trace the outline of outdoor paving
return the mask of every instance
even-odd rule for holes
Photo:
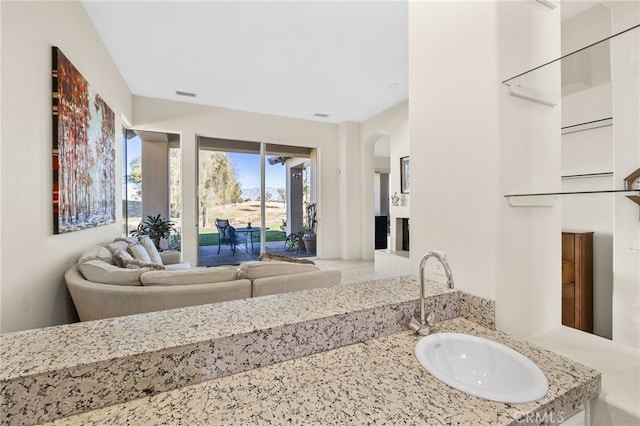
[[[230,246],[224,245],[220,247],[220,254],[218,254],[218,245],[204,246],[199,247],[199,266],[209,266],[232,265],[236,265],[242,262],[257,260],[260,254],[260,243],[256,242],[252,251],[250,242],[246,250],[244,244],[238,245],[234,256]],[[286,250],[284,241],[279,241],[275,242],[266,242],[266,250],[268,253],[281,254],[294,257],[312,257],[316,254],[309,254],[304,251],[294,251]]]

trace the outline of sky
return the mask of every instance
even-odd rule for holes
[[[227,153],[231,161],[240,185],[242,189],[260,188],[260,154],[231,153]],[[266,187],[281,188],[286,188],[286,175],[285,177],[286,167],[280,164],[270,165],[267,161],[269,157],[267,155],[265,173]]]

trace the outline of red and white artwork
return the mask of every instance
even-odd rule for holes
[[[54,233],[64,233],[115,223],[115,115],[104,100],[88,83],[73,65],[57,47],[52,47],[53,141],[53,201]]]

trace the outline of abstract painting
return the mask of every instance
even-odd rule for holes
[[[115,116],[102,97],[98,95],[74,66],[57,47],[52,47],[52,93],[53,135],[53,198],[54,234],[60,234],[114,223],[116,207],[115,194]]]

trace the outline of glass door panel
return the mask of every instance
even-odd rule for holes
[[[256,260],[260,253],[261,195],[261,182],[260,143],[233,141],[209,138],[199,138],[199,145],[198,201],[199,217],[199,266],[213,266],[239,263],[245,261]]]
[[[199,266],[234,264],[257,259],[263,252],[300,256],[309,256],[302,245],[302,235],[304,230],[305,194],[310,194],[309,185],[310,149],[253,142],[224,140],[204,137],[199,139]]]

